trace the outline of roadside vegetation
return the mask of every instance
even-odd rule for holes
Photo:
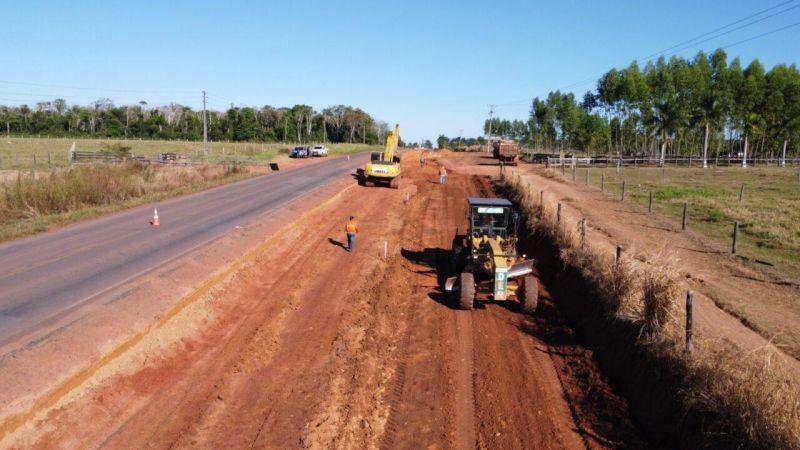
[[[68,164],[69,150],[74,142],[77,151],[102,152],[114,147],[126,147],[130,156],[142,156],[149,159],[155,159],[161,153],[186,154],[191,162],[232,163],[262,164],[274,161],[282,155],[288,155],[295,144],[289,143],[237,142],[209,142],[209,156],[203,156],[203,141],[168,140],[112,139],[95,139],[18,137],[0,138],[0,170],[27,170],[35,166],[38,171]],[[381,146],[359,143],[336,143],[327,145],[331,156],[377,150]]]
[[[800,230],[797,225],[800,221],[800,177],[796,170],[774,167],[751,167],[744,170],[738,167],[696,168],[665,168],[663,172],[658,167],[623,167],[618,174],[615,168],[588,168],[590,185],[598,189],[604,176],[604,190],[619,196],[625,180],[625,198],[634,200],[646,208],[651,191],[653,196],[653,211],[680,221],[684,202],[688,202],[688,227],[701,233],[729,251],[731,244],[734,222],[739,221],[738,254],[773,265],[800,280]],[[576,183],[585,183],[587,168],[577,168]],[[567,170],[566,179],[571,179],[571,170]],[[740,192],[743,199],[739,203]]]
[[[635,411],[643,416],[643,424],[677,447],[700,448],[746,448],[787,449],[800,447],[800,386],[782,367],[773,348],[768,347],[755,352],[745,352],[727,342],[695,338],[695,350],[687,354],[684,349],[679,307],[683,292],[675,265],[660,255],[625,255],[619,260],[588,243],[583,243],[574,231],[558,224],[554,208],[542,207],[533,193],[517,176],[501,179],[500,187],[519,207],[527,220],[527,232],[544,255],[556,255],[539,262],[554,265],[549,282],[559,291],[560,306],[573,321],[579,332],[585,336],[614,383],[621,387]]]
[[[641,67],[636,61],[622,69],[611,69],[599,79],[595,89],[578,98],[572,93],[556,91],[549,93],[545,99],[532,99],[530,116],[526,121],[495,118],[492,123],[486,122],[484,131],[518,140],[538,151],[584,151],[601,154],[605,153],[660,155],[702,155],[704,147],[709,157],[746,152],[748,157],[765,158],[780,158],[785,144],[789,156],[800,154],[800,72],[795,65],[779,64],[767,70],[757,59],[745,64],[738,58],[730,60],[721,48],[710,54],[700,52],[692,59],[662,57]]]
[[[59,226],[142,204],[192,192],[251,176],[247,166],[215,164],[184,166],[156,166],[133,161],[120,164],[94,164],[52,169],[48,172],[13,172],[14,179],[1,184],[2,190],[0,197],[0,241],[6,240],[43,231]]]

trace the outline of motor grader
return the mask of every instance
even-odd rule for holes
[[[538,301],[538,286],[535,278],[531,275],[533,262],[517,252],[517,231],[519,216],[514,211],[510,201],[502,198],[482,198],[470,197],[467,202],[469,207],[467,232],[464,236],[457,233],[453,240],[452,256],[453,271],[461,274],[447,279],[445,283],[445,290],[456,293],[459,307],[463,309],[472,309],[476,300],[489,300],[497,302],[515,300],[520,303],[522,311],[531,315],[535,312]]]

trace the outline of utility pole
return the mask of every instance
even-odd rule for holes
[[[205,157],[209,156],[208,155],[208,151],[207,130],[208,126],[207,125],[207,95],[206,91],[202,91],[203,99],[203,152]]]
[[[491,141],[492,126],[492,122],[495,105],[489,105],[489,126],[487,138],[487,153],[491,152],[491,144],[490,139]]]

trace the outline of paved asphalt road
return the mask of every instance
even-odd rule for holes
[[[338,157],[251,179],[137,208],[31,237],[16,240],[0,245],[0,346],[22,336],[42,322],[66,313],[69,309],[135,276],[164,263],[259,216],[283,205],[311,190],[346,176],[367,160],[366,154],[351,158]],[[161,218],[161,227],[155,232],[147,222],[155,205]]]

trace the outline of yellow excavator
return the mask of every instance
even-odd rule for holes
[[[397,154],[397,150],[399,138],[399,123],[387,138],[386,143],[386,147],[384,152],[371,152],[370,161],[366,164],[364,169],[358,169],[358,183],[363,186],[383,184],[395,189],[400,188],[401,172],[400,158]]]

